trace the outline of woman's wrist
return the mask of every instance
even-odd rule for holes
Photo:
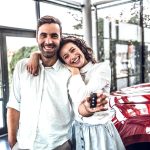
[[[84,117],[89,117],[93,115],[94,113],[90,111],[87,109],[85,104],[83,103],[81,104],[80,105],[79,110],[79,114]]]

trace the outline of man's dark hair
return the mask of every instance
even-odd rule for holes
[[[37,33],[39,28],[39,27],[43,25],[44,24],[49,24],[54,23],[59,25],[60,29],[60,35],[62,35],[62,28],[60,20],[52,16],[49,16],[47,15],[42,17],[38,20],[37,25]]]

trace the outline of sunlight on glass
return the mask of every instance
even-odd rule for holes
[[[0,0],[0,25],[14,27],[24,28],[29,29],[36,29],[36,20],[35,5],[35,1],[31,0]]]
[[[55,5],[48,5],[45,3],[41,3],[41,8],[40,6],[41,12],[41,16],[47,15],[51,15],[56,17],[61,21],[62,25],[62,27],[63,33],[67,33],[74,34],[82,35],[83,33],[81,25],[82,23],[82,13],[80,11],[69,8],[59,6]],[[59,12],[57,11],[57,14],[55,10],[59,10]]]
[[[12,51],[10,52],[15,51],[16,51],[22,47],[25,46],[30,46],[37,45],[36,39],[35,38],[31,38],[17,37],[12,37],[8,36],[6,37],[7,45],[7,51]]]

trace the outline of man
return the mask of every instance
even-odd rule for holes
[[[71,105],[72,105],[68,98],[67,89],[67,83],[70,76],[71,75],[68,69],[62,64],[59,61],[56,54],[60,44],[62,33],[62,29],[60,21],[58,19],[51,16],[45,16],[39,19],[37,27],[37,42],[40,50],[42,54],[41,58],[40,69],[38,76],[34,76],[29,73],[26,68],[27,59],[24,59],[18,62],[15,68],[13,78],[13,84],[12,89],[7,107],[7,115],[8,137],[8,141],[12,149],[17,150],[23,149],[26,150],[71,150],[70,133],[69,131],[71,127],[73,119],[73,111]],[[98,98],[97,101],[102,100],[99,106],[94,109],[90,109],[88,99],[83,101],[80,105],[79,108],[80,115],[85,116],[89,116],[93,114],[93,112],[103,110],[104,106],[107,102],[104,97],[102,98]]]

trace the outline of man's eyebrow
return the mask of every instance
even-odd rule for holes
[[[51,33],[51,35],[58,35],[58,33]]]
[[[48,33],[42,32],[40,32],[39,35],[43,34],[47,34]]]

